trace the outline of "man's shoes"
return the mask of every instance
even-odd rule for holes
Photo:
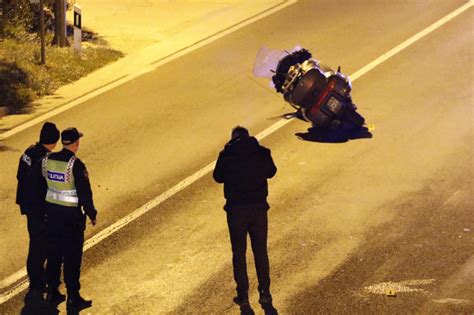
[[[264,311],[265,315],[278,315],[278,312],[274,307],[271,302],[270,303],[264,304],[262,304],[262,307]]]
[[[46,297],[46,301],[54,305],[58,305],[63,302],[65,301],[66,297],[64,294],[60,293],[58,289],[57,288],[55,289],[48,290]]]
[[[237,295],[233,300],[235,304],[239,305],[240,307],[241,315],[253,315],[255,314],[249,303],[248,297],[239,295]]]
[[[240,306],[241,315],[255,315],[255,313],[251,307],[250,304],[246,304],[248,305]]]
[[[88,308],[92,306],[92,300],[86,300],[78,294],[68,296],[67,303],[67,309],[72,310],[79,311]]]
[[[271,293],[263,293],[263,291],[260,295],[259,303],[260,303],[262,308],[264,311],[265,315],[276,315],[279,313],[278,312],[274,307],[272,304],[272,298],[270,294]]]

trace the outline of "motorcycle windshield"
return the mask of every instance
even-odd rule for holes
[[[279,61],[284,57],[290,53],[300,50],[302,48],[299,46],[297,46],[290,51],[281,51],[265,47],[262,47],[257,54],[256,59],[254,64],[253,73],[255,77],[267,78],[271,78],[274,74],[277,67]]]

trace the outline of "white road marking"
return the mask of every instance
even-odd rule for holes
[[[392,290],[396,293],[411,292],[418,292],[425,293],[426,291],[422,289],[416,288],[412,288],[418,286],[424,286],[429,285],[435,282],[435,279],[421,279],[419,280],[406,280],[398,282],[385,282],[365,287],[364,290],[374,294],[386,294],[387,290]]]
[[[0,281],[0,289],[6,288],[16,282],[22,278],[26,276],[27,272],[26,271],[26,267],[23,267],[23,268],[19,270],[7,277]],[[1,298],[0,300],[1,302]]]
[[[447,205],[450,201],[454,199],[456,195],[461,191],[459,190],[457,190],[457,191],[452,194],[454,195],[450,195],[452,196],[446,200],[440,208],[441,208]]]
[[[175,53],[156,62],[151,63],[151,66],[142,69],[137,72],[120,78],[92,92],[78,98],[62,106],[56,108],[7,131],[1,134],[0,135],[0,140],[4,140],[39,123],[79,105],[93,98],[136,78],[146,73],[152,72],[159,67],[211,43],[261,19],[285,8],[296,3],[298,0],[285,0],[276,6],[236,25],[217,34],[201,41],[191,46],[185,48]]]
[[[203,168],[180,182],[154,199],[148,202],[128,215],[103,230],[86,241],[83,250],[87,250],[135,220],[152,209],[206,175],[213,170],[216,161],[214,161]],[[353,82],[371,70],[396,54],[435,30],[462,13],[474,5],[474,0],[470,0],[469,2],[452,12],[379,57],[351,75]],[[24,279],[10,289],[0,295],[0,304],[4,303],[24,290],[28,287],[28,279]],[[282,119],[261,132],[255,137],[259,140],[263,139],[289,123],[292,119]],[[10,286],[22,278],[26,277],[26,270],[23,268],[12,275],[6,278],[1,283],[3,288]],[[244,26],[239,25],[234,29],[230,29],[222,34],[216,35],[218,38],[211,38],[197,45],[199,47],[203,46],[236,30]],[[192,47],[181,54],[172,56],[170,60],[166,59],[156,65],[159,66],[179,57],[197,48]],[[281,6],[273,11],[269,11],[264,15],[258,17],[254,20],[247,21],[245,25],[252,23],[261,18],[281,9]],[[27,128],[26,127],[13,133],[16,133]],[[291,1],[288,5],[295,2]],[[101,91],[99,94],[105,92]]]
[[[452,201],[460,191],[461,190],[459,190],[455,191],[441,206],[432,214],[436,214],[437,213]]]
[[[352,80],[355,80],[374,68],[385,61],[406,48],[443,25],[459,15],[474,5],[474,0],[471,0],[465,4],[442,18],[420,32],[414,35],[408,39],[384,54],[379,57],[364,67],[360,69],[350,76]]]
[[[469,300],[452,298],[443,298],[445,299],[432,300],[433,302],[438,303],[446,304],[463,305],[468,305],[472,303]]]

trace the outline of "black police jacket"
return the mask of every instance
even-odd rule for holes
[[[79,207],[82,207],[87,216],[92,220],[96,219],[97,212],[93,202],[93,196],[87,170],[85,165],[78,157],[74,163],[72,171],[74,176],[75,184],[79,201]],[[42,172],[42,165],[41,160],[34,165],[31,175],[32,188],[34,196],[34,211],[44,211],[48,205],[45,199],[47,191],[47,184]],[[67,162],[75,154],[67,149],[63,149],[62,151],[50,154],[48,159]]]
[[[254,137],[247,137],[229,141],[220,153],[213,174],[215,181],[219,183],[224,183],[224,194],[226,201],[225,210],[251,208],[268,210],[269,207],[266,198],[268,194],[268,188],[267,179],[273,177],[276,173],[277,169],[272,159],[270,150],[260,145]]]
[[[18,180],[16,196],[16,203],[20,206],[21,214],[26,214],[31,203],[32,202],[30,189],[31,187],[30,183],[29,176],[34,164],[44,157],[49,151],[46,147],[39,143],[34,144],[36,145],[32,145],[25,150],[24,154],[20,157],[19,162],[17,173],[17,180]]]

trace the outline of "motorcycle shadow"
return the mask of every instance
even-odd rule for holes
[[[345,128],[343,127],[335,129],[323,129],[315,127],[310,127],[306,133],[296,133],[295,135],[301,140],[312,142],[329,143],[342,143],[357,139],[368,139],[373,137],[372,133],[365,127],[355,128]]]

